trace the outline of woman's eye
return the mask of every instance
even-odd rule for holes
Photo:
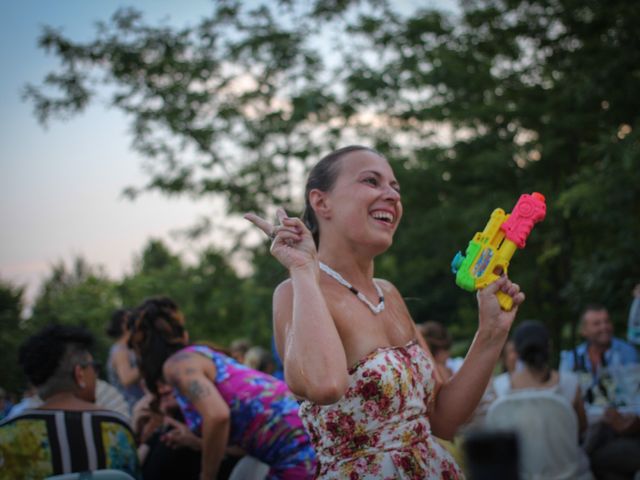
[[[364,179],[364,182],[374,186],[378,186],[378,182],[376,178],[374,177],[368,177]]]

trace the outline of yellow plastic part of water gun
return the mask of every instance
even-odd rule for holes
[[[464,256],[458,251],[451,264],[452,270],[456,277],[456,284],[465,290],[472,291],[483,288],[497,280],[503,273],[507,274],[510,261],[518,248],[524,248],[527,239],[535,223],[543,220],[546,214],[545,196],[537,192],[533,193],[521,195],[511,214],[506,214],[503,209],[498,208],[493,211],[489,220],[482,232],[477,232],[469,243]],[[513,307],[512,298],[504,292],[498,291],[497,296],[502,309],[508,312]]]

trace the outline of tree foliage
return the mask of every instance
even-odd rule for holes
[[[20,389],[25,387],[22,375],[19,368],[14,367],[17,363],[19,345],[23,337],[26,327],[21,317],[21,315],[24,304],[23,298],[24,292],[23,288],[14,285],[4,280],[0,280],[0,361],[3,367],[0,371],[0,386],[10,392],[16,392]]]
[[[530,296],[521,316],[540,318],[551,326],[557,339],[587,300],[609,304],[620,329],[632,286],[640,277],[640,225],[639,98],[636,94],[640,73],[640,4],[623,0],[462,0],[458,15],[417,8],[408,13],[384,1],[298,2],[289,0],[249,6],[239,1],[216,1],[211,15],[188,27],[151,26],[134,9],[121,10],[99,27],[93,40],[80,43],[49,27],[40,36],[40,45],[60,59],[60,69],[48,75],[41,87],[28,86],[25,92],[41,122],[82,111],[107,83],[111,88],[110,104],[130,114],[134,147],[148,157],[149,184],[127,190],[133,196],[142,190],[158,190],[168,194],[223,195],[229,212],[262,211],[278,203],[300,210],[299,177],[306,167],[335,146],[356,141],[373,145],[389,157],[402,184],[406,216],[393,248],[378,264],[379,271],[397,283],[416,319],[439,318],[461,335],[471,335],[475,326],[473,298],[455,289],[448,266],[455,250],[464,248],[474,232],[482,228],[494,207],[511,208],[521,192],[540,191],[547,197],[548,219],[534,230],[525,251],[513,258],[512,275]],[[256,301],[255,312],[269,311],[269,296],[260,290],[270,284],[262,255],[257,255],[256,274],[239,301],[236,295],[218,299],[231,304]],[[206,256],[223,279],[232,277],[221,258]],[[201,301],[199,315],[225,315],[220,308]],[[206,276],[204,272],[181,271],[176,278],[188,283],[190,275]]]
[[[105,333],[112,312],[121,306],[114,283],[101,268],[90,265],[85,259],[78,257],[72,263],[70,267],[61,261],[56,264],[52,265],[49,276],[45,279],[34,303],[32,314],[27,323],[31,333],[40,328],[51,323],[83,326],[91,331],[96,336],[97,342],[95,354],[98,359],[106,359],[106,353],[110,344],[110,340]]]
[[[4,281],[0,282],[0,359],[7,365],[16,365],[18,347],[26,338],[40,328],[51,323],[83,326],[89,329],[97,339],[95,355],[99,361],[106,362],[108,350],[113,340],[106,335],[111,315],[116,308],[133,308],[141,304],[147,297],[165,295],[176,301],[185,316],[187,328],[193,341],[206,341],[227,347],[235,338],[247,338],[251,343],[269,348],[271,343],[271,299],[274,287],[285,278],[286,271],[274,265],[268,252],[262,245],[252,253],[253,276],[241,277],[231,264],[227,253],[208,247],[192,262],[187,262],[160,240],[151,239],[132,263],[132,271],[116,279],[110,278],[100,267],[90,264],[82,258],[76,258],[70,265],[60,262],[53,264],[37,295],[31,314],[23,319],[23,289]],[[25,380],[19,368],[3,369],[0,385],[9,391],[17,392],[25,386]]]

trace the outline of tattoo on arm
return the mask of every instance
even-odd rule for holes
[[[187,386],[187,394],[188,398],[192,401],[196,401],[202,398],[209,396],[211,392],[210,387],[206,385],[201,384],[198,380],[192,380]]]
[[[181,352],[176,353],[171,357],[170,357],[172,361],[177,362],[190,359],[193,358],[191,352],[179,351]]]

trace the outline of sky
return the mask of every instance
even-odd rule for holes
[[[53,120],[45,130],[37,121],[30,105],[21,99],[21,92],[26,83],[39,84],[46,74],[57,66],[56,59],[37,47],[37,39],[44,25],[60,28],[73,40],[88,40],[93,37],[95,21],[108,19],[118,8],[132,5],[143,12],[146,19],[165,22],[173,26],[192,24],[212,10],[212,0],[137,0],[133,1],[85,0],[22,0],[0,2],[0,63],[3,67],[0,76],[0,216],[0,279],[26,288],[26,301],[31,302],[54,263],[62,261],[69,264],[74,257],[81,256],[94,265],[101,265],[112,278],[119,278],[132,268],[133,260],[150,238],[164,239],[176,252],[191,248],[171,233],[190,226],[203,215],[220,217],[220,206],[209,200],[169,199],[158,194],[144,194],[132,202],[121,195],[124,187],[144,185],[146,178],[142,169],[143,158],[130,148],[129,119],[122,113],[96,101],[84,112],[64,122]],[[452,4],[453,0],[431,0],[420,4],[427,6]]]
[[[43,25],[62,27],[64,33],[77,40],[92,39],[95,21],[108,19],[119,7],[133,4],[119,1],[51,0],[22,0],[18,2],[2,2],[0,8],[0,62],[3,66],[0,82],[1,125],[0,138],[0,278],[14,284],[27,286],[27,299],[32,299],[53,263],[60,261],[68,262],[80,254],[92,264],[102,265],[110,276],[117,277],[130,270],[134,254],[140,252],[149,238],[163,238],[171,244],[173,231],[190,226],[200,215],[213,215],[215,207],[210,200],[197,202],[184,199],[168,199],[155,194],[146,194],[133,201],[123,198],[121,191],[129,185],[142,185],[145,181],[141,157],[130,148],[129,121],[122,113],[98,103],[69,121],[54,121],[45,129],[36,121],[31,105],[21,100],[20,93],[26,82],[38,84],[47,72],[56,67],[56,59],[37,48],[37,38]],[[194,22],[212,9],[210,0],[191,0],[184,2],[165,0],[136,0],[135,5],[150,20],[163,20],[178,26]]]

